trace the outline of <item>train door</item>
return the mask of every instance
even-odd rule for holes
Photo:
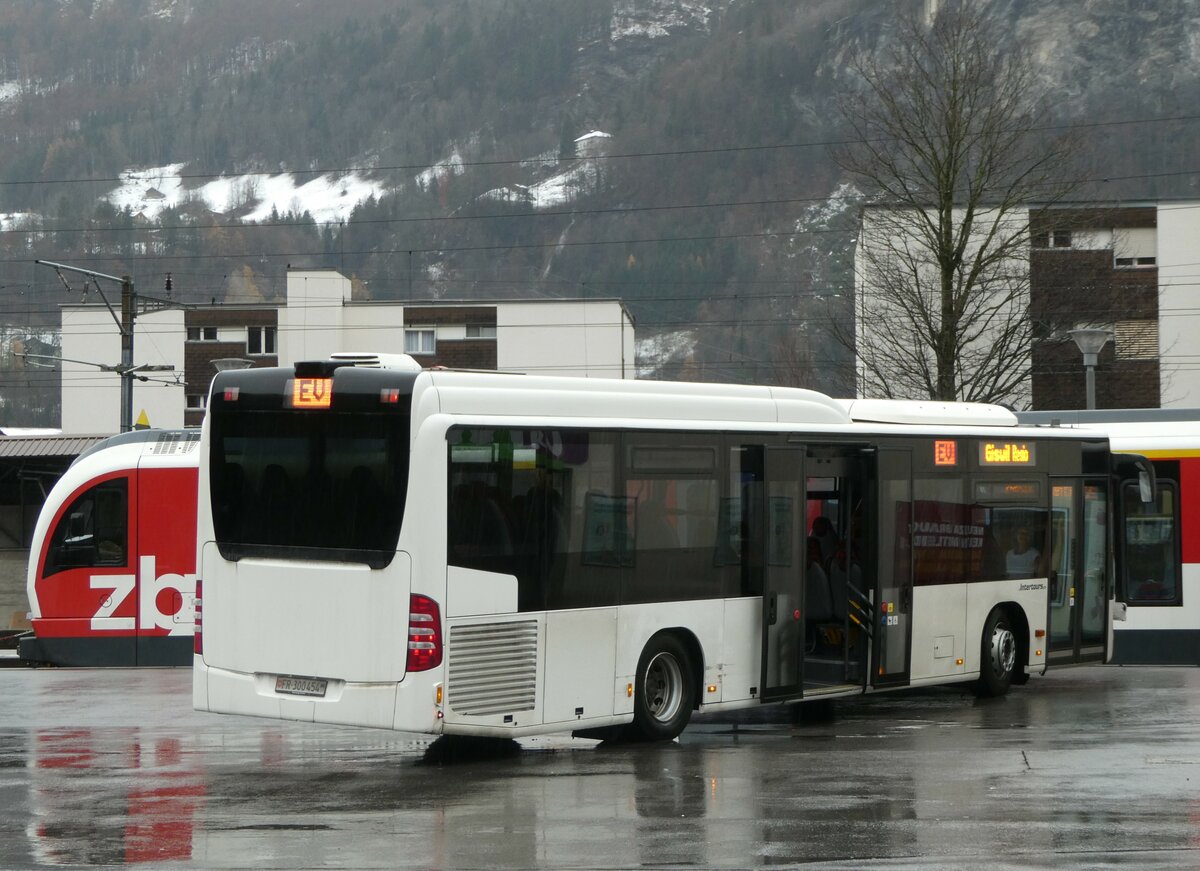
[[[1048,659],[1050,663],[1104,661],[1108,634],[1108,610],[1110,597],[1108,522],[1108,483],[1101,479],[1055,477],[1051,479],[1052,491],[1049,579],[1050,583],[1050,624]]]

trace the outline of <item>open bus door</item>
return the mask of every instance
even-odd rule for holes
[[[865,568],[875,547],[876,524],[862,519],[874,516],[874,450],[842,445],[767,447],[765,454],[765,482],[761,543],[764,568],[761,699],[766,702],[809,697],[826,692],[866,686],[869,639],[886,636],[891,644],[887,683],[908,682],[907,621],[892,613],[892,632],[878,633],[872,601],[880,601],[879,583],[907,590],[892,597],[911,603],[911,583],[909,571],[870,574]],[[836,530],[841,545],[834,556],[822,563],[810,549],[810,521],[814,516],[837,517]],[[907,463],[904,467],[904,494],[909,490]],[[894,536],[888,535],[886,547],[892,548]]]
[[[765,534],[761,537],[765,570],[763,583],[762,652],[760,699],[768,703],[802,696],[803,655],[805,646],[804,591],[806,544],[805,451],[803,447],[767,447],[765,454],[765,505],[761,515]]]
[[[1109,481],[1098,477],[1054,477],[1050,479],[1052,493],[1051,508],[1049,583],[1049,625],[1048,664],[1105,661],[1109,644],[1110,604],[1112,597],[1109,537]]]
[[[907,685],[910,679],[913,588],[912,547],[912,451],[901,449],[882,449],[877,454],[873,509],[868,515],[874,524],[873,537],[875,544],[875,577],[870,580],[875,607],[869,610],[872,627],[872,685],[878,687]]]

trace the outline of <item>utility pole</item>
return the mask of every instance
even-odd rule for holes
[[[121,287],[121,312],[119,318],[97,281],[93,282],[117,325],[121,339],[121,363],[114,367],[100,366],[101,370],[117,372],[121,380],[121,433],[133,430],[133,383],[139,371],[173,371],[173,365],[151,365],[135,366],[133,362],[134,332],[137,296],[134,291],[134,283],[129,275],[118,277],[94,271],[43,260],[35,260],[35,263],[49,266],[55,270],[65,285],[70,288],[61,272],[66,271],[119,283]]]
[[[130,432],[133,427],[133,378],[132,374],[133,360],[134,325],[135,320],[133,283],[130,276],[126,275],[120,278],[121,288],[121,370],[120,374],[121,396],[121,432]]]

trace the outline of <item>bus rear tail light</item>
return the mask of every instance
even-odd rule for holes
[[[202,611],[202,581],[197,578],[194,602],[194,645],[193,643],[194,654],[199,655],[203,654]]]
[[[410,597],[410,612],[406,671],[411,672],[430,670],[441,665],[443,648],[439,607],[432,598],[412,593]]]

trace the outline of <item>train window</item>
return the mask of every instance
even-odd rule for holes
[[[1147,503],[1142,502],[1138,484],[1128,482],[1123,489],[1122,500],[1124,573],[1122,579],[1125,602],[1139,605],[1177,605],[1182,603],[1178,567],[1180,563],[1178,528],[1178,492],[1175,482],[1160,479],[1154,501]]]
[[[102,482],[89,489],[75,499],[61,517],[48,547],[43,575],[47,576],[72,568],[115,566],[126,566],[128,550],[128,478],[122,477]]]

